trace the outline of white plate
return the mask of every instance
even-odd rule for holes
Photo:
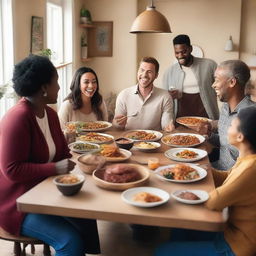
[[[87,142],[83,141],[77,141],[75,142],[74,142],[68,145],[71,151],[72,150],[74,152],[82,154],[83,153],[85,153],[90,152],[90,153],[99,151],[100,150],[100,146],[97,144]],[[93,149],[88,149],[82,150],[74,148],[75,144],[76,145],[78,144],[88,144],[93,146],[97,148]]]
[[[185,117],[180,117],[176,119],[176,122],[184,126],[189,127],[197,127],[199,123],[195,124],[187,124],[181,121],[186,118],[191,118],[205,121],[209,122],[210,120],[208,118],[195,116],[183,116]]]
[[[167,145],[173,147],[193,147],[201,144],[205,141],[205,137],[202,136],[202,135],[191,133],[172,133],[174,134],[169,134],[165,136],[161,139],[162,142]],[[194,136],[198,138],[200,142],[198,143],[197,143],[190,145],[182,144],[184,145],[178,145],[169,143],[165,141],[167,137],[168,138],[173,136],[177,136],[175,135],[190,136]]]
[[[94,143],[99,144],[104,144],[111,143],[114,139],[115,138],[111,135],[103,133],[96,133],[94,134],[101,135],[108,138],[110,140],[105,141],[101,141],[94,139],[96,140],[91,139],[89,140],[83,139],[83,136],[85,136],[89,133],[85,133],[87,134],[81,135],[82,136],[78,137],[78,140],[83,141]]]
[[[120,152],[122,153],[123,157],[105,157],[106,161],[111,162],[122,162],[127,160],[131,157],[132,153],[128,150],[123,149],[119,148]]]
[[[204,202],[208,200],[209,196],[207,192],[202,190],[180,190],[173,192],[171,195],[174,199],[180,202],[187,204],[199,204]],[[193,200],[183,199],[177,196],[183,192],[191,192],[198,196],[201,199],[199,200]]]
[[[133,148],[134,148],[140,151],[145,152],[153,152],[161,146],[161,144],[157,142],[135,142]],[[155,147],[153,148],[145,148],[138,146],[140,145],[135,145],[140,143],[149,143]]]
[[[157,131],[151,130],[130,130],[132,131],[127,131],[129,132],[125,133],[124,137],[129,138],[135,141],[157,141],[161,139],[163,135],[162,133]],[[134,132],[138,132],[141,131],[149,133],[153,133],[156,137],[152,139],[138,139],[129,137],[129,134],[136,133]]]
[[[187,163],[186,165],[187,165],[195,169],[199,174],[199,178],[198,178],[191,180],[180,180],[168,179],[164,177],[160,174],[160,172],[167,168],[172,168],[177,164],[174,164],[158,167],[154,172],[158,178],[159,178],[166,181],[177,183],[190,183],[195,182],[201,180],[207,176],[207,171],[201,167],[198,166],[194,164]]]
[[[77,124],[78,127],[81,126],[86,125],[90,125],[97,124],[104,125],[104,127],[100,128],[79,128],[77,129],[82,132],[99,131],[104,131],[110,128],[111,126],[112,128],[112,123],[111,123],[104,121],[87,121],[89,122],[78,121]]]
[[[135,188],[131,188],[127,190],[124,191],[121,195],[122,200],[128,204],[139,207],[145,207],[143,208],[153,207],[164,204],[165,203],[169,200],[170,196],[167,192],[161,189],[153,187],[139,187]],[[162,198],[162,201],[147,203],[135,201],[133,199],[136,194],[140,193],[141,192],[145,192],[150,193],[159,197]]]
[[[173,148],[168,150],[164,153],[166,157],[171,159],[175,161],[186,162],[192,162],[197,161],[207,156],[207,151],[199,149],[193,148]],[[189,158],[191,159],[184,158],[177,156],[177,153],[179,153],[183,151],[183,150],[187,150],[192,151],[198,154],[195,158]]]

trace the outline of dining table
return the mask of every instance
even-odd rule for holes
[[[164,204],[154,207],[146,208],[138,207],[128,204],[122,200],[121,195],[122,191],[116,191],[104,189],[96,185],[92,176],[93,175],[85,174],[85,181],[80,192],[73,196],[66,196],[62,195],[53,182],[54,177],[49,177],[28,191],[17,199],[17,207],[19,211],[30,213],[35,213],[57,215],[71,217],[95,219],[108,221],[166,227],[182,228],[206,231],[223,231],[227,218],[227,212],[225,208],[223,211],[215,211],[207,209],[204,204],[185,204],[177,201],[172,197]],[[170,182],[158,178],[154,170],[147,169],[150,175],[148,182],[143,186],[159,188],[170,194],[177,190],[195,189],[209,192],[214,189],[214,183],[209,162],[208,155],[194,164],[201,166],[207,171],[207,176],[203,179],[196,182],[188,183],[180,183]],[[133,148],[130,150],[133,155],[125,162],[141,165],[147,167],[147,159],[154,157],[158,158],[161,166],[178,163],[165,156],[164,152],[171,148],[160,141],[161,147],[154,152],[143,152]],[[103,133],[113,135],[115,139],[122,137],[127,131],[111,128]],[[182,132],[196,133],[197,132],[181,126],[171,133]],[[204,142],[196,148],[207,150],[209,152],[210,148],[208,143]],[[77,164],[74,171],[74,173],[82,173]],[[74,162],[79,154],[73,152]],[[164,136],[167,132],[162,132]]]

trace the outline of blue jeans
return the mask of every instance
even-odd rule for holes
[[[96,254],[100,253],[99,239],[98,235],[97,224],[95,220],[73,218],[49,215],[35,214],[27,214],[22,224],[21,231],[22,235],[31,237],[36,238],[43,241],[47,244],[54,248],[56,252],[56,256],[83,256],[87,253]]]
[[[177,230],[172,231],[173,241],[164,244],[156,249],[154,256],[196,256],[235,256],[228,244],[224,238],[223,233],[200,232],[196,231],[188,230]],[[193,238],[190,240],[186,240],[190,237]],[[181,236],[182,232],[184,232],[184,236]],[[174,235],[177,234],[177,237]]]

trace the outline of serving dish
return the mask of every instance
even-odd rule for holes
[[[76,123],[78,131],[85,132],[100,131],[104,131],[112,127],[112,123],[105,121],[91,121],[85,122],[79,121]]]
[[[86,142],[84,141],[78,141],[71,143],[68,145],[71,151],[81,154],[89,152],[96,152],[100,150],[100,146],[98,144]]]
[[[103,133],[90,132],[88,133],[87,133],[78,137],[79,142],[80,141],[84,141],[99,144],[109,143],[113,142],[114,138],[112,135],[107,134]]]
[[[129,188],[140,186],[145,184],[148,182],[150,175],[149,171],[146,167],[136,164],[125,164],[135,168],[139,173],[141,175],[141,179],[140,179],[136,181],[124,183],[115,183],[106,181],[103,179],[104,175],[105,169],[101,169],[97,170],[94,171],[92,176],[94,181],[96,185],[104,189],[112,190],[116,190],[121,191],[125,190]]]
[[[146,142],[142,141],[144,142],[138,142],[134,143],[134,146],[133,147],[138,150],[144,152],[152,152],[156,151],[160,146],[161,148],[161,144],[157,142]]]
[[[122,162],[127,160],[131,157],[132,153],[128,150],[120,148],[119,150],[122,156],[118,157],[105,157],[106,161],[111,162]]]
[[[135,188],[131,188],[123,192],[121,195],[122,200],[126,203],[134,206],[146,208],[158,206],[164,204],[169,201],[170,196],[167,192],[161,189],[153,187],[137,187]],[[162,199],[161,201],[153,202],[147,202],[135,201],[134,198],[139,193],[145,193],[143,192],[149,193]]]
[[[185,117],[180,117],[176,119],[176,122],[182,125],[190,128],[194,128],[199,126],[201,122],[209,122],[210,120],[208,118],[195,116],[183,116]]]
[[[157,141],[161,139],[163,135],[162,133],[157,131],[151,130],[133,130],[126,132],[124,135],[124,137],[131,139],[135,141]]]
[[[180,190],[174,191],[171,195],[174,199],[182,203],[187,204],[200,204],[208,200],[209,196],[207,192],[202,190],[193,190],[189,189],[187,190]],[[192,200],[180,198],[179,195],[184,192],[190,192],[194,194],[200,198],[199,200]]]
[[[157,177],[161,179],[169,182],[180,183],[191,183],[199,181],[203,179],[207,176],[207,171],[201,167],[198,166],[194,164],[187,163],[183,165],[186,165],[192,168],[198,172],[199,177],[198,177],[194,179],[182,180],[178,180],[164,177],[161,173],[166,169],[168,168],[172,168],[176,167],[177,164],[173,164],[164,166],[158,167],[154,172]]]
[[[164,153],[166,157],[170,159],[175,161],[186,162],[192,162],[200,160],[207,156],[207,151],[201,149],[193,148],[173,148],[168,150]],[[186,156],[186,152],[192,152],[196,155],[194,156],[190,155],[190,157],[185,157]],[[184,153],[183,157],[181,157],[181,153],[182,154]],[[189,154],[187,155],[189,156]]]
[[[165,136],[161,139],[162,143],[172,147],[192,147],[197,146],[201,144],[205,141],[205,137],[202,136],[202,135],[191,133],[172,133],[174,134],[169,134]],[[176,140],[176,142],[173,142],[173,140]],[[194,141],[196,142],[193,142]]]

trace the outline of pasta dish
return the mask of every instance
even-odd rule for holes
[[[173,167],[170,167],[163,170],[160,173],[163,177],[167,179],[178,180],[192,180],[196,179],[200,177],[198,171],[191,167],[187,165],[183,164],[178,164]]]
[[[200,141],[196,136],[192,135],[174,135],[170,136],[167,136],[163,138],[163,141],[168,144],[177,145],[190,145],[199,144],[200,142]]]
[[[120,152],[119,148],[111,145],[103,145],[102,148],[101,155],[105,157],[124,157],[122,153]]]
[[[156,138],[156,135],[154,133],[143,131],[134,131],[136,132],[132,132],[128,134],[127,135],[128,138],[136,140],[151,140]]]
[[[180,158],[188,159],[192,159],[197,157],[198,155],[199,154],[195,152],[190,150],[184,150],[182,151],[177,153],[176,156]]]
[[[193,126],[197,126],[201,123],[203,122],[207,122],[207,119],[206,118],[194,117],[181,117],[176,121],[179,123],[184,125]]]
[[[113,139],[107,136],[103,135],[102,135],[98,133],[92,132],[90,132],[85,135],[80,136],[79,139],[79,140],[93,142],[108,142],[112,140]]]

